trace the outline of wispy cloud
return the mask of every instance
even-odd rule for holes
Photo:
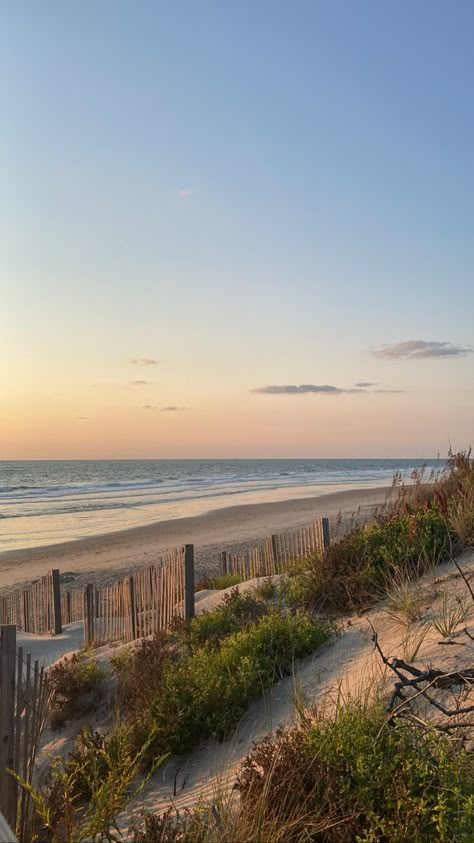
[[[401,394],[406,392],[406,390],[385,388],[371,389],[369,387],[375,386],[375,383],[367,382],[358,382],[355,388],[341,388],[331,385],[316,385],[312,384],[292,385],[272,385],[251,389],[250,392],[255,394],[274,395],[291,395],[314,394],[338,395],[345,394],[364,394],[368,395],[381,394]]]
[[[473,353],[474,349],[469,346],[464,346],[456,345],[450,342],[412,340],[384,346],[372,352],[375,357],[383,359],[414,359],[443,358],[462,357]]]
[[[250,390],[253,394],[264,394],[271,395],[284,394],[288,395],[309,394],[325,394],[332,395],[362,393],[367,391],[361,388],[342,389],[332,385],[325,385],[303,384],[301,385],[273,385],[261,387]]]
[[[88,420],[89,417],[85,416],[77,416],[76,419],[79,420]]]
[[[183,406],[177,406],[169,405],[171,406],[166,406],[162,408],[163,413],[164,412],[178,412],[183,411],[187,408]]]
[[[185,188],[180,188],[177,192],[178,197],[181,199],[185,199],[189,198],[192,194],[192,190],[189,188],[183,187]]]
[[[150,385],[151,382],[146,380],[134,380],[130,382],[130,385],[135,386],[141,386]]]
[[[158,361],[154,359],[148,358],[139,358],[137,359],[132,359],[130,362],[134,365],[144,366],[157,365]]]
[[[157,405],[154,405],[147,404],[143,405],[143,408],[147,410],[155,410],[159,409]]]

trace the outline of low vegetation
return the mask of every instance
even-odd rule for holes
[[[211,811],[202,807],[181,814],[171,811],[159,818],[149,814],[142,825],[133,830],[133,843],[170,843],[181,839],[191,843],[232,840],[238,843],[253,841],[342,843],[388,841],[399,843],[430,841],[471,841],[474,824],[474,759],[467,751],[453,746],[449,738],[436,732],[416,730],[400,720],[387,725],[387,715],[380,701],[365,706],[354,702],[338,708],[334,716],[308,719],[298,726],[262,740],[244,761],[237,782],[240,801],[225,798]]]
[[[95,659],[82,652],[63,659],[52,667],[48,673],[52,692],[49,715],[52,728],[57,729],[63,726],[68,720],[88,713],[95,708],[100,698],[100,687],[103,676],[103,672]]]
[[[334,614],[366,609],[384,594],[402,574],[405,579],[414,579],[428,569],[434,568],[453,553],[474,543],[474,463],[468,454],[450,455],[448,472],[427,485],[421,474],[414,486],[398,487],[398,495],[378,516],[376,522],[356,529],[329,547],[322,558],[318,556],[306,571],[293,571],[288,574],[282,587],[285,599],[293,606]],[[405,607],[410,611],[416,611],[414,604]]]
[[[54,758],[46,784],[41,791],[30,790],[36,810],[32,823],[31,839],[43,843],[77,843],[94,841],[110,841],[115,839],[116,817],[131,798],[139,793],[148,780],[139,774],[146,743],[137,754],[133,751],[129,728],[121,726],[108,737],[84,728],[77,737],[73,750],[67,759]],[[155,771],[152,767],[149,776]]]
[[[145,704],[140,711],[133,705],[133,730],[135,745],[139,746],[151,735],[147,757],[153,763],[156,758],[168,752],[181,753],[191,748],[206,737],[224,738],[234,728],[252,700],[258,697],[275,681],[290,671],[294,660],[303,657],[315,649],[329,637],[330,629],[326,624],[315,622],[306,614],[285,615],[272,610],[250,623],[245,619],[241,630],[224,635],[218,647],[214,637],[210,644],[193,645],[190,653],[182,652],[167,660],[164,666],[159,687],[155,693],[150,693]]]
[[[208,737],[222,739],[231,733],[252,701],[293,669],[294,661],[310,653],[327,640],[332,628],[326,620],[355,609],[360,612],[385,595],[388,613],[405,627],[403,659],[414,660],[429,630],[423,600],[415,587],[418,576],[474,541],[474,466],[469,454],[451,455],[449,473],[426,484],[420,474],[414,487],[395,486],[396,495],[373,523],[354,530],[317,557],[297,566],[279,581],[266,580],[254,592],[231,591],[215,611],[203,614],[188,622],[178,621],[171,632],[122,650],[112,661],[117,680],[118,726],[106,737],[85,732],[70,759],[53,767],[48,789],[36,799],[45,841],[112,840],[114,817],[129,797],[139,770],[147,776],[168,753],[183,753]],[[468,745],[448,730],[445,735],[426,722],[422,727],[390,714],[380,700],[365,704],[352,702],[329,716],[302,714],[301,725],[260,742],[244,762],[237,783],[240,798],[225,795],[211,806],[202,806],[180,814],[171,810],[161,817],[150,815],[130,833],[134,843],[171,843],[175,841],[252,843],[320,841],[324,843],[374,843],[378,841],[473,841],[474,818],[474,759]],[[80,657],[56,672],[53,711],[62,723],[74,713],[77,702],[101,683],[86,657]],[[430,624],[446,639],[472,615],[472,604],[443,596],[436,603]],[[214,578],[221,588],[235,584],[227,578]]]
[[[204,577],[199,580],[196,589],[197,591],[208,590],[223,590],[239,584],[242,582],[242,577],[238,574],[223,574],[210,577]]]

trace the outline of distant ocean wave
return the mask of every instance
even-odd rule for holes
[[[0,516],[2,523],[0,534],[0,550],[34,540],[41,542],[47,533],[48,542],[126,527],[207,511],[234,503],[258,502],[302,496],[316,494],[321,489],[389,485],[396,471],[408,478],[414,469],[419,470],[425,465],[427,472],[443,468],[444,462],[437,460],[279,460],[137,460],[125,461],[29,462],[0,462]]]

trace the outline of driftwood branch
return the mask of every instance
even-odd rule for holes
[[[462,706],[451,708],[439,701],[433,694],[433,690],[447,690],[457,686],[469,690],[474,688],[474,667],[459,671],[446,672],[436,668],[429,668],[421,670],[401,659],[395,658],[388,658],[384,653],[378,641],[378,636],[369,620],[372,631],[374,645],[382,661],[396,676],[397,680],[394,684],[394,690],[388,705],[388,712],[394,717],[406,712],[415,699],[422,697],[434,708],[448,718],[456,716],[469,714],[474,712],[474,705]],[[422,721],[410,711],[410,719],[418,721],[421,726]],[[436,726],[441,729],[447,730],[447,726]],[[457,724],[449,727],[455,728],[461,724]]]

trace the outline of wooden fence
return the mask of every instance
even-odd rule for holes
[[[84,619],[84,590],[61,590],[61,614],[62,624],[65,625],[75,622],[80,621]]]
[[[117,640],[130,641],[168,628],[173,617],[179,615],[189,618],[194,614],[194,545],[187,545],[164,554],[158,561],[138,569],[130,576],[124,577],[107,587],[99,587],[89,584],[84,591],[74,590],[61,590],[59,570],[55,569],[36,581],[0,596],[0,624],[15,624],[19,630],[40,635],[61,633],[63,624],[84,620],[84,638],[86,646]],[[221,555],[221,574],[238,574],[243,580],[259,576],[268,576],[286,571],[292,563],[318,551],[323,551],[329,544],[329,523],[327,518],[319,518],[305,528],[273,534],[248,552],[238,555],[224,551]]]
[[[44,576],[37,580],[0,597],[0,624],[15,624],[17,628],[25,632],[42,635],[51,634],[58,634],[62,632],[61,615],[60,576],[58,569],[50,571]]]
[[[194,613],[194,545],[187,545],[169,552],[156,563],[147,566],[107,587],[95,588],[93,584],[87,585],[84,594],[84,638],[86,646],[95,646],[112,641],[130,641],[167,629],[175,617],[192,617]]]
[[[1,625],[0,630],[0,810],[11,827],[17,830],[19,840],[26,840],[26,831],[31,808],[29,794],[19,786],[16,780],[7,770],[12,770],[26,782],[31,785],[38,741],[46,718],[49,702],[49,686],[44,668],[39,666],[38,661],[32,662],[30,653],[24,656],[22,647],[16,649],[16,625]]]
[[[260,576],[269,576],[287,571],[293,562],[300,560],[318,551],[323,552],[329,545],[329,523],[327,518],[319,518],[309,525],[300,529],[271,535],[251,550],[239,555],[235,555],[225,551],[221,553],[221,574],[237,574],[244,580]]]

